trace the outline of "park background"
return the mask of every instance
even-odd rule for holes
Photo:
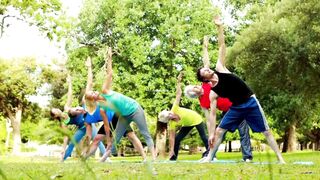
[[[218,55],[217,42],[217,31],[211,18],[216,15],[221,15],[225,23],[225,33],[227,48],[227,67],[245,80],[256,94],[265,112],[269,124],[283,153],[306,150],[320,151],[320,94],[319,87],[320,69],[320,3],[315,0],[259,0],[189,1],[107,0],[87,0],[80,3],[68,4],[69,10],[73,5],[79,7],[79,12],[71,15],[63,3],[58,0],[34,1],[1,1],[0,5],[1,55],[10,51],[14,54],[19,54],[18,49],[12,47],[8,49],[6,38],[16,23],[22,22],[35,29],[50,43],[60,46],[59,52],[61,56],[53,57],[39,46],[34,50],[42,53],[42,57],[30,55],[9,57],[4,55],[0,59],[0,151],[2,158],[30,154],[53,156],[57,153],[65,134],[59,130],[58,124],[49,118],[49,109],[54,106],[63,109],[66,99],[67,85],[65,80],[68,73],[73,77],[73,106],[78,106],[86,84],[86,73],[85,60],[90,57],[93,63],[95,89],[100,90],[104,75],[104,61],[107,45],[113,48],[113,58],[114,78],[113,89],[137,100],[145,110],[150,131],[156,139],[157,114],[162,110],[171,108],[175,93],[176,77],[181,70],[185,72],[183,84],[199,84],[195,76],[196,69],[202,66],[202,45],[204,35],[209,37],[208,49],[211,65],[215,64]],[[190,153],[197,153],[195,148],[203,146],[196,132],[192,132],[184,141]],[[265,140],[261,134],[251,134],[255,152],[268,151],[264,146]],[[180,105],[201,112],[198,101],[183,97]],[[226,151],[239,151],[236,147],[230,147],[231,142],[239,139],[238,133],[228,133]],[[122,146],[127,147],[128,153],[134,155],[130,143],[124,139]],[[18,40],[9,43],[17,45],[24,43]],[[27,43],[31,45],[36,42],[28,38]],[[48,145],[52,149],[42,150]],[[164,149],[163,157],[168,149]],[[319,152],[315,157],[319,159]]]

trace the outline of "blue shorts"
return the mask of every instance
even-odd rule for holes
[[[220,124],[219,125],[220,128],[228,130],[232,132],[234,132],[238,127],[240,123],[244,120],[246,120],[247,124],[249,125],[253,132],[263,132],[269,129],[264,113],[258,101],[254,95],[248,99],[248,101],[239,105],[231,106],[229,110],[224,116]]]

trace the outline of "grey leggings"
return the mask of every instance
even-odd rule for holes
[[[121,137],[123,136],[126,131],[126,129],[132,121],[136,123],[137,126],[144,138],[149,149],[152,147],[154,147],[154,143],[152,138],[149,132],[147,125],[145,116],[144,111],[141,106],[138,106],[137,110],[133,113],[131,115],[125,116],[120,116],[118,122],[116,126],[115,132],[116,134],[115,138],[115,142],[113,145],[113,146],[117,145],[120,141]]]

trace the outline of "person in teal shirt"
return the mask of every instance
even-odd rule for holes
[[[98,144],[107,139],[107,150],[111,149],[113,155],[117,154],[116,150],[116,146],[112,146],[112,133],[116,127],[118,120],[118,116],[116,113],[106,106],[104,102],[98,103],[94,101],[86,101],[86,98],[83,98],[83,106],[87,113],[84,116],[85,125],[87,129],[87,135],[88,139],[90,139],[92,128],[95,128],[94,123],[103,122],[103,124],[98,131],[97,136],[93,140],[91,144],[87,146],[88,148],[84,156],[86,158],[96,151]],[[142,155],[143,159],[145,159],[146,155],[143,149],[141,142],[136,135],[133,130],[129,124],[126,129],[124,136],[128,137],[128,138],[138,152]],[[93,77],[91,60],[92,59],[88,58],[86,64],[88,71],[87,84],[86,88],[86,92],[92,91],[93,81]],[[100,162],[104,162],[107,158],[108,153],[104,153],[102,159],[101,157]],[[108,129],[110,131],[108,137],[106,137]]]
[[[100,102],[105,104],[106,106],[119,115],[119,119],[115,131],[115,140],[113,146],[119,143],[120,140],[127,128],[131,122],[135,122],[140,132],[144,138],[154,161],[156,158],[154,144],[153,140],[149,132],[144,111],[137,101],[129,97],[117,92],[111,90],[112,78],[112,51],[110,47],[108,50],[108,58],[106,58],[107,70],[107,74],[106,79],[103,85],[102,91],[101,95],[98,91],[89,91],[85,93],[85,98],[86,102]],[[108,150],[105,157],[109,156],[111,152]],[[111,130],[107,127],[106,132]],[[146,160],[144,156],[143,158],[144,162]]]
[[[195,127],[199,133],[200,136],[206,148],[206,150],[201,157],[206,157],[208,153],[209,148],[208,147],[208,141],[207,136],[205,132],[205,124],[201,116],[196,112],[192,110],[185,108],[179,107],[179,105],[182,93],[181,90],[181,85],[182,73],[180,73],[178,77],[176,96],[176,98],[171,111],[164,110],[160,112],[158,117],[158,121],[169,124],[169,147],[170,151],[169,154],[170,160],[174,161],[177,160],[181,141],[182,141],[187,134]],[[181,129],[176,136],[176,126],[181,126]]]

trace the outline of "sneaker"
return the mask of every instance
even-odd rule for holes
[[[108,160],[109,159],[111,161],[109,157],[108,158],[107,153],[105,153],[101,158],[99,161],[100,162],[104,162]]]
[[[147,163],[147,158],[146,158],[142,160],[142,163]]]
[[[206,157],[204,157],[200,159],[199,162],[202,163],[209,163],[210,162],[210,158]]]
[[[212,161],[214,162],[218,161],[218,160],[215,156]]]
[[[205,157],[207,157],[209,153],[209,150],[207,150],[202,154],[202,158]]]
[[[252,159],[242,159],[241,162],[250,163],[252,162]]]
[[[113,161],[109,158],[111,157],[108,157],[105,162],[111,163]]]
[[[171,161],[176,161],[177,160],[177,156],[175,155],[172,156],[168,159]]]

